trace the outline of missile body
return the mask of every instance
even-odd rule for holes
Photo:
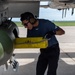
[[[17,36],[18,38],[19,30],[17,26],[14,22],[8,20],[4,22],[0,25],[0,65],[6,64],[7,62],[11,57],[13,53],[14,49],[14,41]]]

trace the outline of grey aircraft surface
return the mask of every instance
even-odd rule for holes
[[[14,50],[14,41],[17,37],[18,39],[19,31],[19,30],[17,26],[13,21],[12,23],[12,18],[16,18],[20,17],[20,14],[26,11],[32,12],[34,15],[39,16],[39,7],[43,7],[45,8],[49,7],[55,9],[62,10],[66,10],[70,8],[72,8],[72,15],[74,12],[75,4],[75,0],[0,0],[0,65],[1,65],[5,64],[7,68],[7,61],[10,59],[10,62],[11,64],[12,62],[10,58],[11,58],[11,56],[14,56],[13,52]],[[41,2],[47,2],[47,4],[41,4]],[[17,61],[14,62],[17,63]]]

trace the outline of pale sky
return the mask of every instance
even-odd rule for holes
[[[63,19],[62,17],[62,10],[60,11],[56,9],[46,8],[40,8],[40,16],[39,14],[40,18],[45,18],[46,20],[46,18],[50,20],[58,20],[56,21],[65,20],[75,20],[75,13],[72,15],[71,16],[72,10],[73,9],[67,10],[66,15],[66,18],[64,13]],[[74,9],[74,11],[75,11],[75,10]]]
[[[56,10],[58,9],[45,8],[40,8],[39,14],[39,18],[48,19],[52,21],[52,20],[59,21],[65,21],[63,20],[67,21],[71,21],[75,20],[75,12],[72,16],[71,14],[72,10],[70,9],[71,10],[67,10],[66,14],[66,18],[65,15],[62,19],[62,11]],[[11,19],[14,21],[20,21],[20,19]],[[75,10],[74,9],[74,11],[75,11]]]

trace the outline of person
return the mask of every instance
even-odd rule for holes
[[[59,44],[57,39],[56,39],[55,35],[61,35],[65,34],[65,31],[61,28],[60,27],[55,25],[55,24],[50,21],[46,19],[38,19],[30,12],[24,12],[26,13],[22,13],[20,16],[22,17],[20,19],[24,27],[27,28],[27,37],[43,37],[44,39],[44,37],[48,39],[48,47],[46,48],[41,48],[40,50],[40,54],[38,58],[36,69],[36,75],[44,75],[47,68],[47,75],[56,75],[57,73],[56,74],[57,71],[58,63],[60,52]]]

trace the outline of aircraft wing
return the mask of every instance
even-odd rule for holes
[[[39,7],[43,7],[47,8],[48,7],[56,9],[60,9],[58,10],[63,9],[69,8],[67,9],[71,8],[75,8],[75,0],[0,0],[0,12],[6,12],[6,15],[4,16],[9,17],[20,17],[20,14],[24,12],[28,11],[32,12],[35,16],[39,16]]]
[[[42,7],[47,8],[48,7],[61,10],[62,9],[64,9],[75,8],[75,0],[0,0],[0,12],[1,16],[0,17],[20,17],[20,14],[27,11],[32,12],[35,16],[39,16],[39,7]]]

